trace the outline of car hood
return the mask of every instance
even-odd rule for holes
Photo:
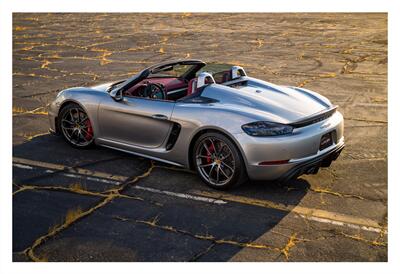
[[[223,108],[232,110],[236,112],[243,112],[255,117],[253,118],[283,123],[291,123],[299,121],[332,108],[333,107],[328,99],[316,93],[302,88],[278,86],[270,83],[252,78],[248,78],[246,84],[240,85],[234,88],[216,84],[211,85],[204,90],[202,96],[213,98],[220,102],[216,104]]]

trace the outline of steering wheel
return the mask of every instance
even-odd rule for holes
[[[146,88],[144,94],[146,95],[142,97],[146,97],[152,99],[166,100],[167,96],[167,94],[165,88],[162,84],[153,83],[149,83]]]

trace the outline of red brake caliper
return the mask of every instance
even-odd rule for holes
[[[91,140],[93,136],[93,129],[92,127],[89,119],[88,118],[85,122],[85,124],[87,128],[87,133],[85,137],[87,140]]]
[[[212,161],[211,155],[214,151],[214,147],[210,144],[209,148],[208,146],[207,157],[207,162],[209,165]]]

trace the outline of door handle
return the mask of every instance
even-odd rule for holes
[[[153,119],[163,120],[167,120],[168,118],[168,117],[162,114],[155,114],[151,116]]]

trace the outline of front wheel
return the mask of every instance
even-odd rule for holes
[[[233,142],[225,136],[216,132],[207,132],[199,137],[194,146],[193,162],[198,173],[204,182],[211,187],[217,189],[227,189],[240,184],[246,181],[247,177],[244,163],[239,151]]]
[[[59,114],[59,128],[64,138],[68,143],[74,147],[81,148],[85,148],[89,147],[93,145],[94,137],[92,125],[90,120],[87,114],[82,107],[76,104],[72,103],[64,107],[63,107]]]

